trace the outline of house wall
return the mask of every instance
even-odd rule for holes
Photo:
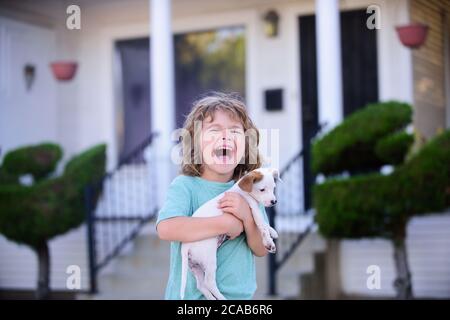
[[[408,258],[412,275],[414,297],[423,298],[450,298],[450,270],[449,266],[450,260],[450,212],[445,213],[413,218],[408,225],[407,232],[407,244]],[[393,257],[393,248],[391,242],[381,239],[365,239],[361,240],[349,240],[341,241],[340,248],[341,292],[347,296],[370,296],[374,297],[395,296],[393,285],[396,273]],[[380,268],[381,289],[369,289],[366,284],[368,277],[367,268],[373,264]]]
[[[81,290],[89,290],[89,282],[88,261],[85,236],[86,230],[84,225],[64,235],[59,236],[50,241],[49,246],[51,255],[50,266],[51,273],[50,281],[51,289],[56,290],[67,290],[66,282],[70,274],[66,273],[68,267],[74,265],[80,267],[81,285]],[[0,235],[0,290],[28,290],[36,288],[38,267],[36,254],[29,247],[12,242]]]
[[[300,112],[301,100],[299,66],[298,28],[297,21],[299,15],[314,13],[314,1],[291,1],[265,2],[261,6],[252,1],[252,7],[238,4],[234,2],[222,11],[215,12],[216,6],[204,5],[204,1],[193,1],[189,14],[182,11],[189,9],[177,7],[182,3],[174,1],[173,32],[178,33],[203,30],[234,25],[244,25],[246,29],[246,93],[248,107],[251,115],[260,129],[279,128],[279,159],[275,159],[274,165],[279,164],[282,168],[301,148]],[[84,111],[89,110],[89,104],[97,100],[98,115],[91,114],[91,122],[86,114],[80,116],[83,135],[79,140],[86,141],[92,140],[92,123],[99,125],[97,118],[108,119],[108,126],[102,129],[109,144],[112,163],[117,157],[117,142],[115,130],[112,124],[119,125],[117,115],[122,109],[121,103],[114,95],[114,66],[113,43],[118,39],[148,35],[150,31],[145,16],[141,13],[139,19],[134,19],[132,24],[121,24],[124,10],[118,4],[109,9],[104,6],[87,10],[86,19],[90,21],[102,21],[101,25],[93,25],[82,41],[82,60],[85,64],[97,67],[100,72],[93,78],[92,72],[80,73],[83,87],[80,91],[80,103],[85,106]],[[397,99],[412,102],[412,86],[411,53],[399,44],[395,34],[391,29],[395,24],[407,21],[406,1],[399,1],[395,8],[389,1],[379,1],[382,11],[383,28],[379,31],[378,43],[380,100]],[[263,90],[278,87],[283,88],[285,109],[281,112],[268,112],[263,109]],[[266,38],[263,33],[262,16],[270,8],[274,8],[280,13],[280,35],[273,39]],[[364,8],[374,2],[364,1],[346,1],[341,4],[344,9]],[[89,94],[88,88],[97,88],[100,83],[102,96],[94,97]],[[263,131],[261,143],[263,154],[269,139]],[[142,6],[141,11],[146,11],[146,2],[135,2],[136,7]],[[108,23],[103,22],[102,16],[107,16]],[[267,153],[265,158],[274,154]]]
[[[59,113],[59,109],[57,105],[57,84],[50,72],[49,64],[52,59],[56,47],[54,30],[44,27],[22,23],[0,16],[0,135],[0,159],[3,154],[10,149],[25,144],[31,144],[58,140],[58,129],[57,125]],[[24,69],[25,65],[32,65],[35,69],[34,81],[28,90],[25,82]]]
[[[118,139],[116,132],[120,127],[121,100],[115,81],[116,70],[113,46],[116,40],[149,35],[148,12],[148,0],[118,1],[80,1],[82,30],[65,30],[65,8],[62,3],[46,0],[38,4],[32,1],[25,1],[11,5],[10,12],[20,12],[23,20],[23,12],[38,12],[52,24],[57,36],[57,59],[76,59],[79,63],[79,70],[74,81],[58,86],[58,107],[64,111],[59,113],[57,121],[58,138],[64,146],[68,157],[97,142],[104,141],[108,143],[109,169],[117,163]],[[301,149],[300,113],[301,99],[299,69],[298,16],[315,13],[314,1],[235,1],[219,2],[199,0],[175,1],[173,3],[173,28],[176,33],[202,30],[224,26],[242,25],[246,27],[247,40],[246,75],[246,96],[251,115],[260,128],[280,128],[280,162],[281,167]],[[392,27],[409,19],[405,0],[395,2],[383,0],[375,1],[350,0],[341,2],[342,9],[363,9],[373,3],[381,7],[382,27],[378,33],[379,82],[380,100],[398,99],[412,102],[411,65],[410,51],[401,46]],[[284,111],[274,113],[263,110],[263,92],[266,88],[284,88]],[[280,35],[276,38],[264,37],[262,15],[270,8],[274,8],[280,13]]]
[[[446,107],[447,103],[446,92],[450,84],[446,78],[446,67],[445,54],[449,54],[445,50],[445,36],[449,34],[443,30],[447,27],[445,20],[450,13],[450,1],[432,0],[433,1],[417,0],[412,0],[410,3],[411,21],[427,24],[429,27],[427,38],[425,44],[420,48],[413,51],[414,79],[414,123],[417,128],[426,138],[430,138],[440,130],[446,129]]]

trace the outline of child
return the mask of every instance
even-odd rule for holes
[[[191,217],[194,212],[203,204],[228,189],[244,174],[261,166],[257,145],[259,141],[259,134],[248,115],[244,104],[240,98],[230,94],[214,93],[196,101],[184,124],[185,131],[191,137],[182,139],[183,149],[190,153],[182,160],[182,174],[175,178],[169,188],[166,200],[158,215],[157,224],[158,235],[161,239],[171,241],[171,257],[169,278],[165,295],[165,299],[180,299],[181,267],[181,242],[189,242],[201,240],[225,234],[230,238],[218,248],[216,280],[218,288],[227,299],[251,299],[256,289],[256,280],[254,256],[264,256],[268,253],[262,243],[261,235],[254,222],[249,206],[242,196],[236,193],[228,193],[220,200],[219,205],[223,212],[221,216],[205,218]],[[195,278],[189,270],[185,294],[185,299],[205,299],[197,288]],[[256,148],[251,148],[246,141],[247,132],[256,134]],[[264,217],[267,222],[267,217],[263,207],[261,207]]]

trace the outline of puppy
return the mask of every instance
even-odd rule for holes
[[[222,235],[217,237],[194,242],[182,243],[181,249],[182,261],[182,269],[180,293],[181,299],[184,299],[188,267],[196,278],[197,283],[197,287],[208,300],[224,300],[226,299],[217,288],[216,281],[216,252],[218,248],[226,239],[226,235]],[[247,201],[250,207],[256,225],[261,233],[264,246],[270,253],[274,253],[276,249],[273,239],[278,237],[277,232],[265,222],[259,207],[260,202],[266,207],[275,205],[277,201],[274,193],[275,183],[279,178],[278,170],[267,168],[261,168],[249,172],[230,188],[227,192],[236,192],[242,195]],[[193,217],[210,217],[217,216],[222,214],[222,210],[218,208],[218,200],[222,198],[224,194],[220,194],[203,205],[194,212]]]

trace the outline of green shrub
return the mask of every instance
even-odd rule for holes
[[[404,162],[406,156],[408,152],[414,141],[414,136],[404,131],[401,131],[385,137],[380,140],[376,143],[375,149],[375,153],[379,159],[388,164],[394,165],[398,165]]]
[[[450,130],[426,144],[412,159],[399,167],[390,175],[373,174],[353,177],[345,180],[331,180],[314,187],[314,205],[317,211],[316,219],[318,223],[320,232],[327,237],[348,238],[375,237],[395,238],[411,216],[442,211],[450,206]]]
[[[79,183],[84,185],[92,181],[97,181],[104,175],[106,162],[106,144],[101,144],[91,148],[80,155],[76,156],[69,160],[65,167],[64,171],[64,175],[70,176],[74,175]]]
[[[393,181],[399,186],[396,191],[403,204],[402,210],[406,212],[410,215],[420,215],[432,212],[440,212],[449,207],[450,207],[450,130],[449,130],[435,137],[427,143],[402,166],[397,169],[393,174]]]
[[[58,162],[62,157],[63,153],[61,147],[56,144],[50,143],[44,143],[38,145],[22,147],[9,152],[5,155],[2,166],[5,171],[12,175],[19,176],[25,174],[31,174],[35,181],[41,180],[54,171]]]
[[[387,230],[384,229],[385,225],[384,220],[388,213],[385,203],[392,197],[391,189],[386,177],[379,174],[369,174],[371,175],[358,176],[344,180],[328,181],[322,184],[314,186],[314,206],[317,212],[316,219],[319,226],[319,230],[324,236],[334,238],[352,238],[375,237],[381,236],[388,237]]]
[[[83,222],[85,217],[84,196],[84,186],[101,178],[105,174],[106,154],[106,145],[98,145],[79,155],[70,160],[66,166],[64,174],[59,177],[41,181],[31,186],[24,186],[16,184],[6,184],[0,185],[0,232],[13,241],[35,247],[39,244],[78,226]]]
[[[405,127],[411,122],[412,116],[412,109],[409,104],[393,101],[382,103],[371,104],[347,117],[343,122],[312,145],[312,168],[315,173],[322,173],[326,175],[342,173],[343,171],[356,172],[365,172],[379,169],[379,167],[386,163],[375,154],[375,145],[380,139]]]
[[[411,216],[439,212],[449,207],[450,203],[450,130],[425,144],[416,131],[415,139],[405,133],[397,133],[411,121],[411,106],[391,101],[391,103],[372,105],[348,117],[344,122],[322,138],[313,144],[313,167],[315,171],[330,175],[346,171],[350,173],[352,177],[338,180],[330,178],[323,184],[314,186],[313,199],[320,232],[327,237],[338,238],[351,238],[382,237],[390,239],[394,250],[394,257],[397,275],[394,285],[399,299],[413,298],[412,282],[406,247],[406,226]],[[387,163],[395,165],[394,171],[389,175],[382,175],[378,173],[380,166]]]
[[[17,184],[19,183],[19,179],[17,175],[15,175],[11,174],[4,169],[5,168],[0,167],[0,185],[9,184]]]

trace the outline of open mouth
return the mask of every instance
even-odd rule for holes
[[[224,145],[226,146],[221,146],[213,150],[213,157],[219,161],[216,162],[225,164],[232,163],[233,159],[234,159],[235,151],[233,147]]]

